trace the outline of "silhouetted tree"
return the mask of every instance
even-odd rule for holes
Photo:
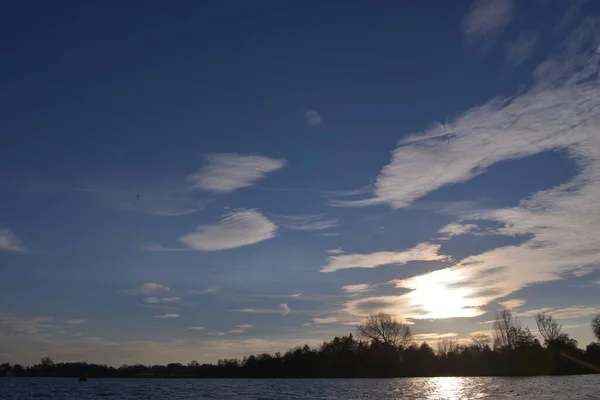
[[[592,320],[591,326],[592,326],[593,333],[597,340],[600,341],[600,314],[598,315],[596,315]]]
[[[489,336],[485,334],[481,333],[475,333],[471,335],[471,348],[472,348],[478,351],[483,351],[486,349],[490,349],[489,345],[491,340]]]
[[[410,342],[412,335],[411,328],[407,325],[399,322],[390,315],[382,312],[376,314],[372,314],[361,324],[356,327],[359,336],[373,341],[377,341],[395,346],[406,347]]]
[[[437,345],[438,352],[438,355],[442,357],[447,357],[449,353],[456,352],[459,346],[457,341],[447,337],[439,339]]]

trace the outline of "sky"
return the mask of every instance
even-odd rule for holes
[[[484,0],[443,2],[330,2],[232,1],[222,2],[21,1],[8,3],[0,16],[0,328],[0,360],[30,364],[45,355],[61,361],[83,360],[113,365],[208,361],[266,351],[281,351],[307,343],[313,346],[349,332],[370,313],[384,311],[411,325],[416,342],[447,337],[466,342],[473,332],[489,332],[497,312],[507,306],[536,333],[533,315],[544,310],[555,316],[582,348],[593,340],[589,319],[600,311],[600,92],[600,7],[594,2]]]

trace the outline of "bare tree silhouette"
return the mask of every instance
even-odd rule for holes
[[[475,333],[471,335],[471,340],[472,342],[471,347],[479,351],[483,351],[485,349],[489,349],[489,345],[491,340],[489,336],[485,334],[481,333]]]
[[[594,335],[599,342],[600,340],[600,314],[598,314],[592,319],[592,323],[591,324]]]
[[[395,346],[405,347],[410,343],[412,336],[411,328],[407,325],[399,322],[390,315],[382,312],[376,314],[372,314],[361,324],[356,327],[358,335],[363,338],[369,339],[372,341],[377,341]]]

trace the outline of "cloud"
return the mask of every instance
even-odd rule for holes
[[[206,332],[206,335],[213,336],[224,336],[227,334],[224,332]]]
[[[205,330],[206,328],[202,326],[194,326],[192,327],[184,328],[184,330],[193,330],[198,331]]]
[[[458,336],[457,333],[426,333],[422,334],[417,334],[413,335],[413,340],[418,341],[437,340],[435,339],[449,338]]]
[[[431,299],[434,294],[408,297],[404,295],[380,300],[379,305],[396,313],[403,309],[410,315],[449,315],[476,316],[482,305],[504,298],[521,289],[536,284],[589,274],[600,266],[600,202],[600,122],[600,82],[596,79],[600,66],[600,33],[598,20],[583,23],[565,40],[567,50],[543,63],[534,73],[535,82],[529,90],[507,99],[494,99],[483,105],[466,111],[442,129],[437,127],[402,140],[377,178],[374,196],[363,201],[389,204],[393,208],[409,207],[420,198],[445,186],[465,182],[486,172],[489,167],[502,161],[513,160],[537,154],[560,151],[578,166],[576,175],[568,181],[551,188],[533,193],[512,207],[473,211],[462,219],[487,220],[499,226],[495,234],[522,239],[519,244],[503,246],[467,257],[442,272],[437,287],[455,293],[455,306],[439,304],[440,311],[434,312]],[[361,299],[347,305],[349,311],[363,315],[367,309],[376,310],[377,300]],[[463,293],[454,292],[462,287]]]
[[[277,226],[265,217],[258,210],[247,210],[241,209],[226,214],[218,223],[211,225],[202,225],[198,227],[196,232],[187,234],[180,237],[179,240],[187,246],[193,249],[201,251],[215,251],[235,248],[257,243],[272,238],[276,235]]]
[[[214,193],[221,194],[230,193],[242,188],[249,187],[269,173],[285,167],[286,161],[281,159],[275,159],[260,155],[244,155],[229,153],[222,154],[209,154],[205,156],[206,162],[204,166],[197,172],[189,176],[188,180],[193,188],[200,189]]]
[[[137,288],[130,291],[129,292],[133,294],[145,294],[145,295],[165,293],[170,291],[169,287],[164,285],[152,282],[144,283]]]
[[[373,268],[384,265],[393,264],[404,264],[411,261],[431,261],[438,260],[445,261],[449,257],[437,254],[442,245],[427,243],[421,243],[410,249],[399,252],[378,252],[367,254],[347,254],[332,256],[328,256],[328,264],[321,269],[321,272],[332,272],[344,269],[353,268]]]
[[[323,121],[320,114],[315,110],[307,110],[305,114],[307,124],[313,126],[317,126],[321,125]]]
[[[344,253],[344,250],[343,250],[339,248],[337,249],[331,249],[327,250],[327,253],[330,254],[335,254],[335,255]]]
[[[309,322],[305,322],[307,323],[303,323],[302,326],[304,327],[308,327],[313,326],[313,323]]]
[[[55,327],[50,322],[54,320],[54,317],[22,317],[11,314],[4,313],[0,313],[0,334],[9,335],[28,335],[37,334],[49,328]]]
[[[468,36],[472,36],[477,37],[494,35],[500,33],[510,22],[512,18],[512,9],[513,7],[512,0],[476,0],[463,20],[463,33]]]
[[[486,313],[480,308],[488,302],[484,294],[480,293],[477,285],[481,284],[485,285],[489,282],[472,282],[466,281],[461,269],[455,268],[449,269],[443,269],[401,280],[393,280],[388,282],[406,293],[398,295],[368,297],[346,302],[344,310],[351,315],[365,317],[374,312],[386,312],[405,322],[411,319],[437,319],[463,317],[475,317]],[[490,280],[495,279],[491,275]]]
[[[22,246],[21,242],[11,230],[3,228],[0,228],[0,252],[14,252],[21,253],[26,252],[26,249]]]
[[[210,287],[208,288],[207,288],[199,290],[191,290],[190,293],[202,295],[210,294],[214,294],[219,292],[220,288],[218,287]]]
[[[229,330],[228,333],[243,333],[252,328],[254,326],[247,324],[241,324],[243,325],[238,325],[233,329]]]
[[[86,319],[71,319],[66,322],[71,325],[76,325],[81,324],[86,322]]]
[[[510,309],[518,308],[524,304],[525,304],[525,300],[519,299],[510,299],[512,300],[501,301],[503,302],[498,302],[502,307]]]
[[[301,293],[295,293],[291,294],[291,297],[299,297],[303,294]]]
[[[322,214],[317,215],[287,215],[289,216],[277,215],[276,218],[277,222],[283,227],[290,230],[311,231],[317,231],[332,228],[338,226],[338,219],[334,218],[328,218]]]
[[[322,324],[329,324],[337,322],[337,318],[333,317],[329,317],[325,318],[314,318],[312,319],[313,323],[317,325]]]
[[[161,315],[157,315],[152,318],[155,318],[160,319],[164,319],[179,318],[180,316],[179,314],[175,313],[169,313],[167,314]]]
[[[146,297],[144,300],[145,303],[152,304],[171,304],[178,303],[182,301],[182,297],[167,297],[161,298],[150,296],[152,297]]]
[[[521,32],[516,40],[506,43],[505,54],[507,62],[511,65],[517,66],[526,61],[532,54],[536,45],[538,36],[538,32]]]
[[[319,233],[316,235],[323,236],[340,236],[340,233]]]
[[[191,249],[187,248],[171,248],[165,247],[159,244],[148,244],[150,245],[145,245],[141,246],[141,250],[145,251],[154,252],[173,252],[184,251],[188,251]]]
[[[275,309],[265,309],[247,308],[236,310],[235,311],[243,312],[247,313],[268,314],[281,314],[285,315],[289,314],[292,310],[291,309],[286,303],[279,304],[279,308]]]
[[[447,225],[440,229],[437,233],[441,234],[448,238],[459,235],[463,235],[472,232],[478,228],[478,226],[474,224],[463,224],[454,222]]]
[[[520,316],[534,316],[541,312],[545,312],[551,315],[556,319],[573,319],[578,318],[589,317],[600,313],[600,307],[573,306],[565,308],[543,308],[524,311],[517,314]]]
[[[357,284],[353,285],[347,285],[342,287],[341,289],[348,293],[352,294],[363,293],[367,292],[372,287],[368,284]]]

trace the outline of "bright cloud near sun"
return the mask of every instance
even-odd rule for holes
[[[428,243],[421,243],[412,248],[398,252],[378,252],[367,254],[345,254],[329,256],[327,265],[321,268],[321,272],[332,272],[344,269],[353,268],[373,268],[384,265],[393,264],[404,264],[410,261],[424,261],[447,260],[448,256],[438,255],[441,245]]]

